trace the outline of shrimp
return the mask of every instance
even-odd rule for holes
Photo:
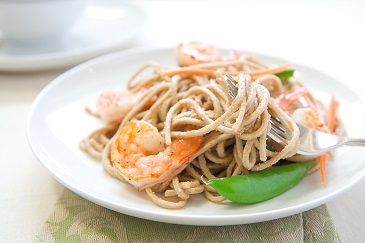
[[[318,112],[316,107],[312,101],[309,96],[308,90],[304,87],[300,85],[296,85],[293,89],[282,94],[274,100],[280,108],[291,116],[295,122],[303,126],[307,127],[324,132],[329,132],[329,129],[321,119]],[[286,160],[301,162],[316,158],[316,156],[307,156],[296,154]],[[306,102],[300,102],[301,97],[302,99]],[[273,142],[274,147],[278,146]]]
[[[133,107],[143,96],[146,93],[147,89],[142,89],[136,92],[129,92],[125,91],[125,92],[120,91],[110,90],[103,92],[98,99],[96,103],[96,107],[97,113],[102,121],[110,125],[115,125],[120,123],[127,114]]]
[[[282,94],[274,100],[281,109],[289,114],[293,118],[295,122],[304,126],[317,130],[325,132],[329,131],[326,125],[321,120],[318,113],[317,109],[314,104],[309,97],[309,94],[306,88],[300,85],[296,85],[293,89],[287,92]],[[301,104],[299,100],[302,96],[305,100],[305,104]]]
[[[308,90],[302,84],[298,83],[294,86],[294,88],[290,90],[283,93],[276,98],[275,99],[276,104],[284,111],[289,114],[293,113],[296,109],[304,107],[308,107],[312,109],[313,111],[317,112],[317,108],[312,99]]]
[[[291,116],[295,122],[303,126],[317,130],[328,133],[329,131],[328,127],[325,124],[320,118],[317,111],[316,111],[310,107],[305,107],[303,108],[299,108],[295,110]],[[305,155],[295,154],[295,155],[287,159],[291,161],[300,162],[307,161],[318,157],[316,156],[309,156]]]
[[[307,94],[307,90],[303,87],[301,87],[295,86],[295,88],[280,95],[276,98],[275,99],[276,104],[284,111],[288,113],[290,113],[290,111],[294,109],[294,110],[298,107],[293,107],[293,103],[299,99],[301,97]]]
[[[296,123],[300,124],[303,126],[324,132],[329,133],[329,130],[325,123],[321,121],[320,116],[319,118],[318,112],[314,111],[312,108],[308,107],[304,108],[300,108],[294,111],[292,115],[292,117]]]
[[[223,56],[219,54],[218,50],[214,47],[210,45],[199,42],[188,42],[184,43],[180,43],[177,47],[176,51],[177,61],[180,66],[188,66],[203,63],[218,62],[222,61],[239,60],[241,55],[236,51],[231,52],[229,55]]]
[[[118,133],[111,151],[110,159],[113,165],[124,178],[128,182],[139,190],[147,188],[170,179],[182,171],[186,167],[188,162],[193,158],[203,141],[203,136],[187,138],[176,138],[169,146],[165,147],[165,143],[163,137],[154,126],[147,122],[143,121],[130,121]]]

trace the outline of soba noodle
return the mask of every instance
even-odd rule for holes
[[[226,200],[203,182],[211,178],[247,174],[251,171],[259,171],[273,166],[280,160],[293,156],[297,151],[299,131],[293,120],[283,111],[278,107],[273,98],[282,92],[280,80],[274,75],[265,75],[254,80],[248,75],[238,75],[236,78],[238,93],[234,99],[230,96],[223,73],[227,70],[250,70],[265,69],[266,66],[250,58],[239,61],[220,63],[201,64],[185,68],[203,68],[216,70],[214,77],[209,77],[205,75],[180,75],[166,76],[162,75],[167,69],[156,64],[144,65],[132,78],[128,84],[128,90],[135,93],[143,87],[147,87],[148,91],[142,98],[129,112],[118,126],[108,126],[95,131],[82,141],[81,148],[92,156],[101,161],[106,171],[118,179],[124,180],[110,160],[110,153],[117,130],[122,128],[131,120],[145,121],[155,126],[164,137],[166,147],[176,138],[203,136],[204,140],[200,148],[184,167],[180,168],[177,174],[171,179],[145,189],[148,196],[158,206],[174,209],[184,207],[191,194],[204,194],[207,199],[214,202],[221,202]],[[271,151],[266,148],[266,143],[270,126],[269,121],[270,117],[278,118],[292,136],[287,145],[278,151]],[[152,73],[146,78],[140,79],[141,74],[152,69]],[[185,127],[191,124],[198,129],[186,131]]]

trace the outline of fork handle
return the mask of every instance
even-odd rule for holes
[[[365,146],[365,139],[352,138],[348,138],[343,144],[345,146]]]

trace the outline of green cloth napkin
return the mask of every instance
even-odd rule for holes
[[[97,205],[80,197],[69,190],[65,189],[58,200],[52,212],[41,231],[35,238],[35,242],[114,242],[184,242],[188,243],[193,242],[271,242],[269,243],[278,242],[282,243],[287,242],[322,242],[331,243],[340,242],[331,218],[326,206],[322,206],[303,213],[280,219],[259,223],[231,226],[188,226],[162,223],[136,218],[112,211]]]

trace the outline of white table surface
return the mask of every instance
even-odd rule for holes
[[[235,48],[277,56],[315,68],[351,85],[355,85],[365,93],[364,63],[365,47],[365,1],[277,1],[273,2],[259,1],[146,1],[132,1],[146,9],[148,16],[148,22],[141,34],[130,46],[175,46],[178,42],[188,40],[197,40],[211,43],[218,46]],[[63,188],[35,158],[27,143],[25,125],[28,112],[34,98],[41,89],[66,69],[49,71],[39,71],[31,73],[14,73],[0,72],[0,194],[0,242],[30,242],[42,226]],[[359,183],[327,204],[333,218],[342,242],[365,242],[365,177]]]

